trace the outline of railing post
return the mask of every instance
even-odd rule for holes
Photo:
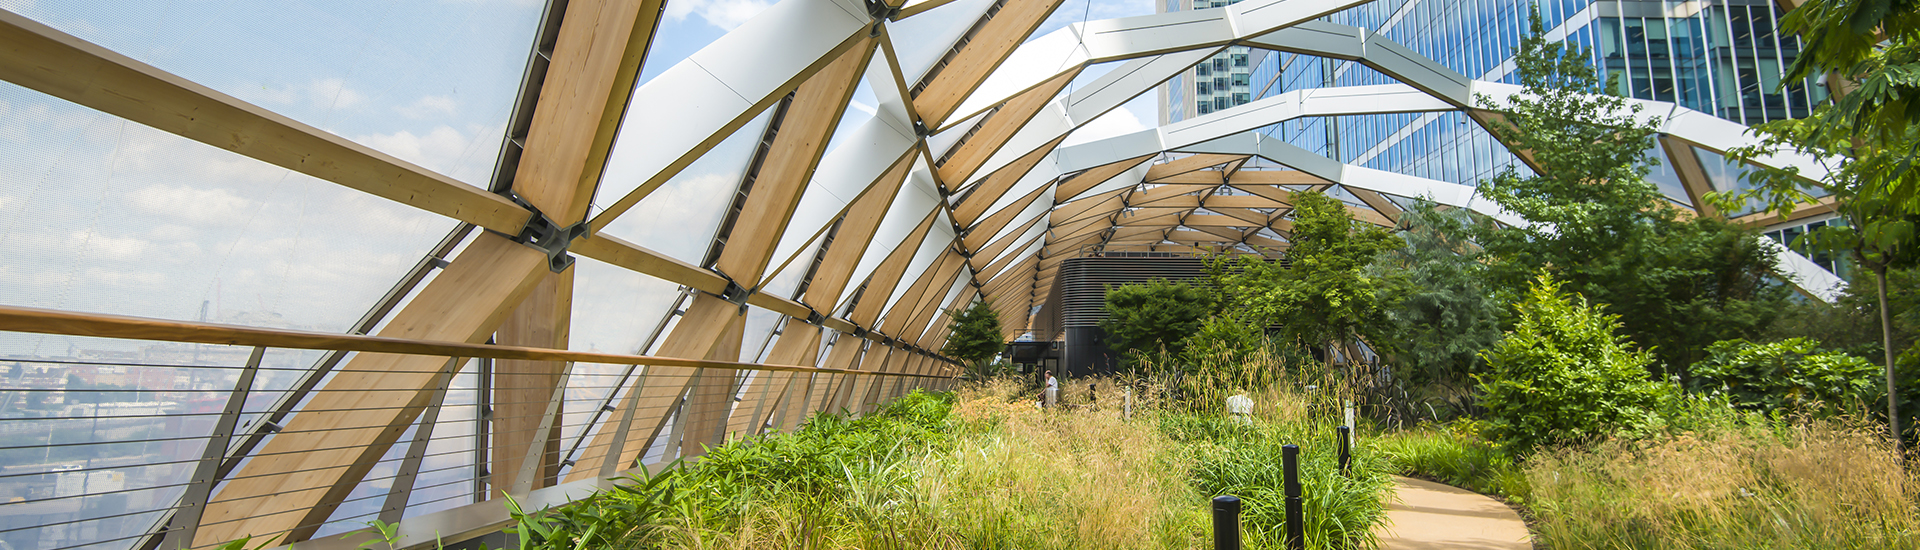
[[[1212,515],[1215,550],[1241,550],[1240,524],[1239,517],[1242,505],[1241,500],[1234,496],[1224,495],[1212,498]]]
[[[434,429],[453,375],[458,371],[462,358],[455,357],[450,359],[443,371],[428,390],[434,392],[426,409],[422,411],[402,463],[390,486],[387,497],[377,519],[386,523],[397,523],[402,519],[421,466],[430,443]]]
[[[543,470],[542,459],[547,441],[558,424],[567,385],[574,366],[574,361],[567,361],[564,366],[536,433],[525,454],[510,494],[524,496],[532,491],[535,477]]]
[[[1337,428],[1337,435],[1338,461],[1339,471],[1344,475],[1350,475],[1351,453],[1351,427],[1343,425]]]
[[[1285,493],[1286,547],[1291,550],[1304,550],[1304,525],[1302,509],[1302,493],[1298,478],[1299,446],[1291,444],[1283,446],[1284,489]]]
[[[197,463],[192,477],[161,543],[163,548],[178,549],[190,548],[215,483],[218,469],[230,444],[266,348],[256,346],[237,379],[228,401],[205,445],[201,459]]]

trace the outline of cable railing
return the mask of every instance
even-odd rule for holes
[[[0,333],[74,336],[105,351],[69,350],[65,355],[0,355],[0,540],[10,550],[172,550],[227,542],[195,539],[202,529],[278,515],[304,519],[291,529],[253,534],[255,544],[280,535],[302,549],[357,548],[342,538],[372,521],[401,522],[400,548],[456,543],[497,531],[508,523],[504,494],[532,509],[566,504],[609,486],[640,465],[658,465],[701,454],[701,445],[766,431],[795,429],[813,411],[864,411],[915,388],[940,388],[952,383],[946,364],[853,360],[869,370],[678,358],[261,328],[0,306]],[[277,510],[272,501],[229,501],[219,490],[232,484],[279,476],[341,471],[362,472],[333,487],[285,487],[280,495],[332,495],[315,507]],[[376,429],[397,432],[376,446],[273,447],[273,438],[329,436]],[[642,400],[649,382],[664,383],[654,368],[695,369],[677,398]],[[446,358],[431,369],[418,361],[370,369],[355,359],[372,353]],[[359,377],[397,377],[426,381],[416,385],[334,384]],[[302,463],[328,452],[362,457],[352,463]],[[316,383],[311,376],[318,359],[340,356]],[[202,517],[216,507],[247,510],[243,516]],[[293,468],[247,469],[260,461],[303,464]],[[751,359],[764,355],[767,342],[744,342]],[[302,415],[336,422],[300,422]]]

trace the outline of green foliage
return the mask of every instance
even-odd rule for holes
[[[952,330],[941,353],[963,361],[975,362],[989,359],[1004,351],[1006,344],[1003,338],[1004,331],[998,315],[989,302],[982,300],[973,302],[967,309],[952,313]]]
[[[1370,268],[1376,272],[1395,272],[1406,276],[1405,293],[1397,304],[1387,311],[1394,338],[1373,342],[1386,348],[1403,376],[1417,383],[1442,384],[1463,381],[1482,364],[1477,355],[1500,339],[1498,304],[1481,280],[1481,258],[1477,246],[1466,240],[1470,220],[1464,210],[1439,211],[1431,201],[1419,200],[1400,217],[1404,247],[1384,255]]]
[[[949,441],[947,415],[952,406],[952,395],[917,391],[884,404],[879,412],[857,419],[831,414],[815,415],[797,432],[739,441],[709,449],[699,462],[687,466],[675,463],[652,475],[631,475],[630,480],[566,508],[527,513],[510,499],[509,507],[524,550],[583,550],[649,548],[684,543],[675,537],[738,532],[758,513],[774,508],[821,527],[860,525],[859,534],[883,537],[898,535],[901,527],[865,523],[888,520],[890,512],[873,508],[898,508],[885,500],[906,490],[912,482],[898,475],[898,464],[910,457],[943,448]]]
[[[1475,240],[1486,247],[1490,281],[1500,294],[1518,299],[1535,273],[1546,268],[1573,290],[1621,315],[1626,334],[1655,352],[1657,370],[1679,372],[1702,356],[1704,347],[1718,340],[1755,337],[1774,321],[1790,295],[1772,278],[1773,256],[1753,231],[1706,216],[1678,219],[1677,210],[1646,177],[1653,161],[1646,152],[1655,145],[1658,120],[1638,120],[1639,107],[1611,94],[1617,87],[1599,80],[1587,51],[1547,41],[1535,16],[1531,35],[1523,41],[1515,57],[1523,91],[1511,100],[1505,120],[1489,128],[1513,149],[1528,151],[1542,172],[1526,176],[1514,167],[1481,184],[1479,191],[1532,224],[1520,227],[1477,226]]]
[[[1490,413],[1488,435],[1514,451],[1524,453],[1542,445],[1580,442],[1605,435],[1641,431],[1654,425],[1656,406],[1666,392],[1663,386],[1648,379],[1646,368],[1652,354],[1631,349],[1631,343],[1617,335],[1617,316],[1604,314],[1598,306],[1590,306],[1583,296],[1562,294],[1559,283],[1543,273],[1538,277],[1525,300],[1514,305],[1517,323],[1501,342],[1485,354],[1491,370],[1479,378],[1483,404]]]
[[[1255,326],[1280,325],[1279,341],[1307,348],[1348,346],[1357,338],[1383,342],[1390,326],[1386,313],[1396,300],[1397,279],[1385,273],[1371,272],[1366,268],[1383,252],[1400,246],[1398,239],[1380,227],[1355,222],[1343,202],[1319,192],[1295,193],[1292,245],[1287,252],[1288,266],[1251,256],[1215,259],[1209,265],[1215,284],[1229,301],[1222,307],[1248,319]]]
[[[1200,329],[1212,306],[1207,291],[1189,284],[1157,279],[1146,282],[1106,288],[1104,308],[1110,317],[1100,322],[1110,349],[1122,355],[1126,364],[1133,365],[1136,353],[1155,353],[1163,349],[1176,357],[1183,352],[1186,338]]]
[[[1834,351],[1821,350],[1816,342],[1799,337],[1770,343],[1755,343],[1744,340],[1730,340],[1717,343],[1708,348],[1708,358],[1692,366],[1696,387],[1703,391],[1724,390],[1734,405],[1751,410],[1766,411],[1778,410],[1833,413],[1859,411],[1876,396],[1880,369],[1865,360]]]
[[[1203,369],[1224,367],[1229,364],[1236,365],[1245,363],[1268,343],[1261,326],[1237,317],[1229,312],[1222,312],[1206,318],[1197,330],[1181,342],[1183,364]]]
[[[1878,192],[1897,203],[1904,203],[1908,213],[1920,213],[1920,175],[1913,172],[1910,158],[1920,150],[1920,141],[1914,140],[1920,113],[1920,53],[1920,5],[1910,0],[1807,0],[1785,15],[1780,23],[1781,30],[1800,35],[1804,43],[1782,83],[1842,74],[1851,81],[1850,89],[1805,119],[1809,142],[1853,141],[1862,145],[1884,144],[1884,151],[1865,152],[1861,157],[1883,157],[1892,161],[1875,176],[1882,179]]]
[[[1331,440],[1303,441],[1305,434],[1266,426],[1243,426],[1221,417],[1190,417],[1161,425],[1184,431],[1189,438],[1208,433],[1207,444],[1196,446],[1200,459],[1193,472],[1193,485],[1202,495],[1235,495],[1243,501],[1241,520],[1249,547],[1284,548],[1285,529],[1283,444],[1294,443],[1301,445],[1299,479],[1302,489],[1307,548],[1363,548],[1378,545],[1373,531],[1365,527],[1378,523],[1385,517],[1378,497],[1389,483],[1384,460],[1357,459],[1348,476],[1340,475],[1335,448]]]

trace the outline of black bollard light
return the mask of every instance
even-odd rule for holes
[[[1338,440],[1337,446],[1338,450],[1338,461],[1339,471],[1344,475],[1350,475],[1351,451],[1350,447],[1351,437],[1351,427],[1342,425],[1337,428]]]
[[[1241,500],[1234,496],[1224,495],[1212,498],[1213,526],[1215,545],[1215,550],[1241,550],[1240,524],[1239,519],[1242,505]]]
[[[1288,444],[1283,446],[1284,489],[1285,491],[1286,547],[1291,550],[1304,550],[1304,524],[1302,508],[1302,493],[1298,475],[1299,467],[1299,449],[1297,445]]]

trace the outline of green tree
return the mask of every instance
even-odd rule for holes
[[[1197,331],[1212,309],[1212,303],[1206,291],[1189,284],[1156,279],[1141,283],[1136,283],[1106,288],[1103,308],[1109,316],[1098,324],[1105,333],[1109,349],[1121,355],[1123,364],[1133,365],[1133,352],[1154,353],[1164,349],[1177,358],[1184,350],[1187,336]]]
[[[953,329],[942,351],[945,355],[968,362],[977,362],[991,359],[1005,349],[1004,330],[997,313],[986,300],[974,301],[967,309],[951,312]]]
[[[1355,222],[1343,202],[1319,192],[1303,192],[1294,194],[1293,227],[1285,265],[1249,255],[1217,260],[1209,268],[1228,303],[1223,305],[1257,326],[1280,325],[1280,341],[1307,348],[1332,347],[1353,356],[1352,344],[1359,339],[1380,344],[1389,334],[1387,312],[1398,294],[1398,276],[1367,270],[1380,253],[1398,247],[1401,241],[1381,227]]]
[[[1497,292],[1511,297],[1523,294],[1532,275],[1545,268],[1575,291],[1621,315],[1627,334],[1653,351],[1663,370],[1681,373],[1715,341],[1756,336],[1772,323],[1790,295],[1772,277],[1773,254],[1751,230],[1704,216],[1684,217],[1646,177],[1655,161],[1647,155],[1657,135],[1657,121],[1640,119],[1640,108],[1611,93],[1618,87],[1599,78],[1585,49],[1547,41],[1536,13],[1531,35],[1523,40],[1514,57],[1523,91],[1509,100],[1503,121],[1488,125],[1497,137],[1530,159],[1539,172],[1525,173],[1514,167],[1480,184],[1480,192],[1530,223],[1519,227],[1477,226],[1476,239],[1489,253],[1488,272]]]
[[[1543,445],[1574,443],[1621,432],[1636,432],[1651,426],[1665,386],[1647,379],[1646,370],[1653,357],[1647,351],[1639,350],[1616,332],[1621,326],[1616,315],[1605,314],[1599,306],[1589,305],[1584,296],[1563,293],[1558,282],[1544,272],[1536,277],[1524,299],[1514,305],[1516,325],[1495,347],[1484,354],[1490,370],[1479,377],[1482,403],[1489,413],[1489,435],[1511,449],[1523,453]]]
[[[1400,217],[1400,235],[1405,246],[1383,255],[1370,269],[1383,278],[1388,273],[1402,273],[1407,283],[1404,295],[1387,313],[1394,336],[1383,343],[1405,377],[1418,383],[1441,384],[1465,381],[1481,362],[1478,355],[1500,339],[1499,306],[1480,277],[1481,255],[1477,246],[1466,239],[1471,220],[1463,209],[1438,210],[1432,201],[1418,200]]]
[[[1816,180],[1804,176],[1797,167],[1772,168],[1756,167],[1743,175],[1751,189],[1712,196],[1723,209],[1759,202],[1765,211],[1788,212],[1822,194],[1845,223],[1827,225],[1800,238],[1813,248],[1843,253],[1867,270],[1876,289],[1882,351],[1888,415],[1892,432],[1901,433],[1893,323],[1886,282],[1892,271],[1920,264],[1920,243],[1916,242],[1916,226],[1920,226],[1920,217],[1910,205],[1897,198],[1897,182],[1917,177],[1903,166],[1911,161],[1908,155],[1920,141],[1920,131],[1912,129],[1899,137],[1876,131],[1859,135],[1849,129],[1853,119],[1825,116],[1833,107],[1822,107],[1808,118],[1772,122],[1755,128],[1762,141],[1757,145],[1728,152],[1735,161],[1746,161],[1788,151],[1805,155],[1826,170],[1825,177]]]

